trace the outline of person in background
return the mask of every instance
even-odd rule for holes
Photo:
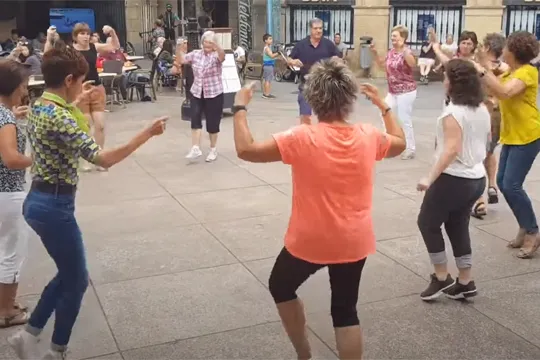
[[[161,37],[157,39],[157,41],[156,46],[153,51],[153,55],[154,55],[156,59],[161,52],[163,45],[163,44],[166,40],[165,37]]]
[[[311,120],[312,110],[310,105],[306,101],[303,92],[306,77],[312,65],[320,61],[334,57],[339,58],[339,52],[334,43],[330,40],[323,37],[323,21],[318,18],[314,18],[309,21],[310,32],[309,36],[296,43],[287,60],[288,65],[300,68],[300,78],[299,91],[297,100],[299,107],[300,122],[304,124],[311,124]]]
[[[445,43],[440,46],[443,53],[450,59],[454,58],[456,54],[458,49],[458,45],[455,43],[454,38],[452,34],[448,34],[446,38]],[[434,70],[434,72],[439,72],[443,66],[443,62],[440,62]]]
[[[540,245],[540,239],[538,223],[532,203],[523,186],[525,180],[540,150],[540,116],[537,103],[538,89],[538,70],[529,63],[539,54],[539,45],[535,35],[525,31],[517,31],[508,36],[503,53],[503,60],[510,69],[499,78],[489,70],[491,65],[488,57],[480,53],[478,60],[477,67],[483,82],[491,93],[499,100],[499,106],[502,117],[500,140],[502,145],[497,176],[497,184],[513,213],[519,226],[518,232],[514,240],[507,245],[512,248],[520,248],[517,257],[525,259],[532,257]]]
[[[275,64],[275,60],[279,55],[279,53],[274,53],[272,50],[273,37],[269,34],[264,34],[263,37],[264,46],[263,51],[263,92],[262,97],[266,99],[273,99],[276,97],[271,94],[271,84],[274,78]]]
[[[246,51],[243,47],[239,45],[238,40],[238,39],[237,35],[233,41],[233,45],[235,61],[237,68],[241,80],[242,82],[244,77],[243,75],[247,61],[246,55]]]
[[[161,51],[158,56],[158,60],[161,66],[167,70],[164,75],[169,76],[175,76],[179,74],[179,68],[175,65],[175,61],[173,57],[173,40],[165,40]]]
[[[260,141],[255,141],[248,125],[247,108],[252,97],[253,89],[249,84],[238,92],[232,109],[234,114],[234,139],[237,156],[244,161],[257,163],[282,162],[291,166],[293,190],[292,209],[283,247],[275,262],[268,281],[269,291],[275,302],[279,316],[299,359],[312,359],[303,303],[297,296],[297,290],[310,276],[323,269],[328,268],[331,291],[331,304],[330,309],[339,359],[362,359],[362,331],[357,311],[360,283],[364,266],[368,256],[377,252],[372,216],[375,167],[377,161],[399,155],[406,147],[404,135],[393,112],[381,98],[376,87],[369,84],[362,85],[360,90],[381,111],[388,133],[383,133],[369,123],[349,123],[357,98],[358,86],[356,77],[340,58],[320,61],[312,65],[304,87],[305,97],[319,120],[317,124],[297,126]]]
[[[176,27],[180,21],[180,19],[177,14],[172,12],[172,6],[170,3],[166,5],[166,10],[164,14],[163,15],[163,21],[165,34],[165,38],[169,40],[173,40],[174,41],[176,39],[175,30]]]
[[[198,159],[203,154],[200,148],[202,127],[202,117],[204,113],[206,121],[206,129],[209,135],[210,141],[210,150],[206,158],[207,163],[217,160],[218,153],[216,148],[223,111],[223,105],[224,97],[223,93],[222,68],[222,64],[225,60],[225,51],[218,45],[215,33],[211,31],[206,31],[201,38],[201,49],[190,52],[181,58],[179,64],[191,64],[193,71],[193,84],[189,90],[192,95],[191,100],[191,121],[192,147],[185,158],[191,161]]]
[[[30,70],[30,75],[41,75],[41,61],[39,57],[34,53],[34,50],[30,42],[26,41],[20,41],[15,49],[11,53],[8,57],[9,59],[17,61],[28,66]]]
[[[35,51],[39,51],[39,52],[43,53],[45,44],[46,44],[46,36],[43,32],[39,32],[37,36],[33,41],[32,39],[32,45]]]
[[[21,268],[24,261],[27,256],[27,243],[30,230],[24,220],[22,212],[23,202],[26,196],[25,187],[25,169],[31,165],[32,159],[25,155],[26,143],[26,133],[19,121],[26,118],[28,106],[21,106],[22,98],[26,96],[28,79],[27,69],[19,63],[10,60],[2,59],[0,63],[0,114],[0,277],[0,329],[27,323],[29,316],[27,309],[16,303],[16,299]]]
[[[11,32],[10,37],[4,44],[4,51],[12,51],[16,47],[20,40],[19,33],[17,29],[12,29]]]
[[[420,72],[420,82],[427,85],[429,82],[429,74],[435,64],[436,55],[433,49],[432,44],[435,37],[433,30],[428,32],[428,39],[422,44],[421,49],[418,60],[418,64]]]
[[[420,296],[423,301],[431,301],[444,294],[453,299],[461,299],[476,296],[477,290],[471,274],[472,262],[471,240],[469,231],[470,213],[472,206],[486,187],[484,161],[490,137],[490,114],[484,103],[484,96],[481,82],[473,63],[464,59],[453,59],[446,64],[444,86],[450,101],[436,122],[436,139],[435,160],[427,177],[420,179],[416,190],[425,192],[417,222],[435,272],[431,274],[431,281],[427,288]],[[455,281],[448,272],[445,242],[441,228],[443,224],[450,241],[459,275]]]
[[[494,152],[499,143],[501,123],[501,114],[497,98],[487,89],[484,103],[490,112],[491,122],[491,140],[488,147],[486,158],[484,164],[486,170],[487,184],[487,204],[496,204],[499,202],[498,191],[496,183],[497,165],[497,158]],[[486,62],[490,65],[489,69],[495,76],[499,77],[510,69],[501,59],[506,40],[504,36],[498,33],[488,33],[483,40],[482,50],[475,54],[488,58]],[[487,213],[486,198],[482,195],[475,204],[472,210],[471,215],[481,220]]]
[[[406,44],[409,32],[405,26],[399,25],[393,28],[391,32],[391,37],[392,49],[384,56],[379,56],[374,43],[371,43],[371,49],[375,60],[380,69],[385,69],[388,80],[388,93],[384,101],[396,112],[398,119],[401,123],[406,136],[407,148],[400,158],[403,160],[409,160],[415,158],[415,138],[412,118],[413,106],[416,99],[417,91],[417,85],[413,75],[413,70],[416,66],[416,60],[411,50]]]
[[[163,42],[166,38],[166,36],[165,31],[163,27],[163,21],[159,19],[157,19],[154,23],[154,28],[152,31],[151,44],[152,42],[152,51],[155,55],[155,50],[159,45],[158,41],[160,38],[164,38]]]
[[[179,37],[176,42],[175,56],[174,65],[178,71],[179,81],[178,79],[176,90],[184,94],[184,77],[183,66],[179,63],[179,59],[183,58],[188,52],[188,46],[187,39]]]
[[[347,55],[348,49],[347,45],[342,42],[341,35],[340,33],[336,33],[334,37],[334,43],[336,46],[336,47],[341,55],[339,56],[344,59],[345,59]]]
[[[31,315],[27,325],[7,340],[20,359],[64,360],[72,333],[89,281],[83,238],[75,216],[75,202],[79,178],[78,167],[80,157],[101,167],[108,168],[122,161],[153,137],[164,133],[166,118],[159,118],[132,138],[127,144],[110,149],[102,149],[89,134],[85,117],[75,105],[93,92],[90,82],[83,83],[90,66],[82,52],[71,47],[66,47],[62,50],[54,49],[45,52],[43,60],[43,74],[46,88],[42,96],[33,106],[28,117],[28,138],[33,151],[32,184],[23,206],[24,219],[36,233],[59,271],[44,289]],[[50,347],[46,354],[41,354],[40,335],[54,312],[55,322]],[[91,35],[88,31],[87,42]]]
[[[91,37],[90,39],[90,43],[94,44],[101,43],[101,38],[99,34],[100,33],[94,32]]]

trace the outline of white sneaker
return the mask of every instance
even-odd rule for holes
[[[217,154],[218,156],[217,149],[215,148],[211,148],[206,158],[206,162],[211,162],[217,159]]]
[[[41,340],[37,337],[29,333],[25,330],[21,330],[12,336],[8,338],[8,342],[19,358],[23,360],[34,360],[39,358],[39,352],[38,345]]]
[[[48,350],[48,351],[41,360],[65,360],[67,359],[67,355],[65,351],[63,352],[59,352],[51,350]]]
[[[404,160],[410,160],[415,158],[415,151],[408,149],[406,149],[402,154],[401,159]]]
[[[185,158],[189,160],[194,160],[198,158],[202,155],[202,152],[198,146],[193,146]]]

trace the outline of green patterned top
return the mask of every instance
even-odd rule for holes
[[[95,162],[98,154],[101,149],[90,135],[78,125],[77,116],[73,111],[73,107],[59,97],[49,93],[44,93],[44,97],[36,101],[29,112],[27,129],[28,138],[33,154],[33,162],[31,170],[34,180],[43,181],[54,184],[62,184],[77,185],[79,177],[78,172],[79,158],[81,157],[91,163]]]

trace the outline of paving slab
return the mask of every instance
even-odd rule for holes
[[[164,359],[294,359],[294,352],[282,328],[266,283],[277,253],[281,250],[291,208],[291,167],[280,163],[252,164],[237,158],[233,138],[232,116],[224,117],[218,143],[219,157],[215,163],[188,162],[184,157],[191,145],[190,124],[180,119],[182,99],[174,92],[159,93],[157,103],[133,103],[107,114],[107,146],[122,145],[154,118],[170,114],[166,133],[142,146],[135,154],[106,172],[82,173],[77,200],[77,217],[85,239],[91,280],[70,349],[73,359],[120,360]],[[428,173],[433,154],[435,122],[440,114],[444,96],[441,83],[419,87],[413,115],[418,156],[413,160],[388,159],[378,163],[375,172],[373,220],[379,251],[368,259],[360,286],[358,307],[365,335],[366,359],[540,359],[539,316],[535,310],[540,292],[540,256],[530,260],[518,260],[504,245],[515,235],[517,224],[502,195],[499,205],[491,206],[484,220],[470,219],[475,273],[480,292],[473,302],[461,304],[446,299],[435,304],[423,304],[417,295],[425,288],[431,267],[415,221],[424,195],[416,191],[417,181]],[[300,287],[299,294],[305,302],[315,359],[336,359],[334,338],[329,311],[330,292],[327,271],[321,270]],[[275,83],[276,100],[263,100],[257,91],[247,115],[255,139],[264,139],[298,124],[295,85],[288,83]],[[21,300],[31,305],[57,270],[35,234],[30,237],[28,260],[23,270],[20,287]],[[349,120],[382,125],[379,111],[361,96]],[[540,215],[540,160],[535,161],[525,184],[535,208]],[[13,358],[4,338],[14,330],[1,330],[0,335],[0,360]],[[206,134],[202,142],[203,152],[209,149]],[[44,337],[48,343],[51,321]]]

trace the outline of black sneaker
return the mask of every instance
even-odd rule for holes
[[[443,294],[443,291],[448,289],[452,287],[455,282],[453,278],[448,274],[446,280],[442,281],[438,280],[435,274],[430,274],[431,281],[428,287],[425,291],[420,294],[421,299],[424,301],[430,301],[434,300]]]
[[[452,299],[456,300],[469,298],[477,295],[477,289],[475,285],[474,281],[470,281],[468,284],[464,285],[459,283],[459,277],[453,285],[443,291],[446,296]]]

